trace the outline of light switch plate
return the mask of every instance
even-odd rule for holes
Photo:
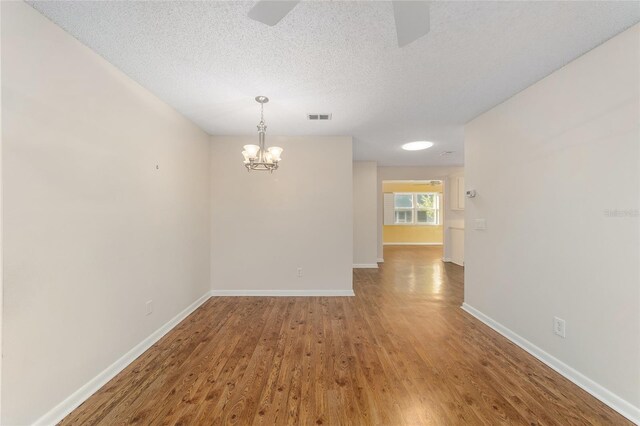
[[[477,218],[479,219],[474,219],[474,229],[477,230],[486,230],[486,219],[482,218]]]

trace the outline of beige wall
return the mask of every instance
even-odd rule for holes
[[[23,2],[2,2],[2,124],[4,204],[4,276],[5,306],[3,322],[2,425],[30,424],[63,400],[209,290],[209,136]],[[154,312],[147,317],[145,303],[153,299]]]
[[[267,145],[284,147],[282,166],[272,174],[264,172],[247,172],[242,163],[242,145],[256,142],[257,136],[211,137],[211,200],[213,207],[211,217],[211,254],[212,290],[220,294],[293,294],[352,294],[353,234],[352,139],[348,137],[267,137]],[[317,167],[317,159],[331,152],[330,162],[324,167]],[[297,276],[297,268],[303,268],[302,277]]]
[[[355,267],[377,267],[377,162],[353,162],[353,175],[354,231],[353,262]]]
[[[3,315],[4,317],[3,308],[3,294],[4,286],[3,279],[4,275],[3,268],[3,229],[2,229],[4,221],[3,210],[3,179],[2,156],[2,140],[3,138],[1,133],[2,125],[2,103],[1,101],[2,87],[0,84],[0,384],[2,383],[2,343]],[[0,422],[2,418],[2,394],[1,390],[2,386],[0,385]],[[2,16],[2,7],[0,7],[0,26],[1,28]],[[0,69],[0,83],[2,80],[1,66]],[[2,50],[0,46],[0,52]]]
[[[598,47],[469,123],[465,129],[465,186],[477,190],[477,197],[466,202],[465,303],[512,331],[557,361],[564,373],[630,417],[640,422],[640,220],[637,213],[640,208],[640,26],[635,26]],[[566,321],[566,339],[553,334],[552,325],[554,315]],[[486,219],[486,231],[474,231],[471,225],[476,218]],[[607,210],[628,212],[608,215]]]

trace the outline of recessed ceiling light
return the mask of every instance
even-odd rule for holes
[[[425,141],[417,141],[408,143],[402,145],[402,149],[406,150],[411,151],[423,150],[431,147],[434,145],[433,142]]]

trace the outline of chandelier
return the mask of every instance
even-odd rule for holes
[[[280,162],[283,149],[279,147],[273,147],[265,148],[265,138],[266,126],[264,122],[263,107],[269,100],[266,96],[258,96],[254,99],[261,105],[261,119],[257,127],[259,139],[259,145],[254,145],[250,144],[243,147],[242,154],[244,158],[244,164],[248,171],[254,170],[267,171],[272,172],[278,168],[278,163]]]

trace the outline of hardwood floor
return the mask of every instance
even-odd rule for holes
[[[353,277],[356,297],[212,298],[72,413],[61,424],[240,424],[358,425],[561,424],[632,424],[616,413],[460,309],[463,298],[463,268],[440,262],[440,247],[389,247],[385,247],[385,262],[379,270],[356,270]]]

